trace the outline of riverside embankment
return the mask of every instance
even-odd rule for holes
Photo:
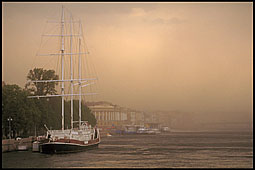
[[[2,152],[16,151],[17,150],[19,145],[25,146],[24,145],[29,149],[33,148],[32,147],[32,143],[35,141],[35,137],[30,137],[28,138],[23,138],[18,140],[12,139],[6,139],[2,140]]]

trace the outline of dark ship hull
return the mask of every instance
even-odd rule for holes
[[[83,142],[81,141],[74,141],[76,140],[69,141],[71,140],[65,141],[58,141],[43,143],[40,146],[40,151],[41,153],[50,154],[67,153],[78,152],[85,151],[90,149],[97,148],[100,142],[99,138],[94,140],[89,140],[87,144],[83,144]]]

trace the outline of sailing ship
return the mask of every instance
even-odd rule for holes
[[[44,153],[65,153],[83,151],[92,148],[98,147],[100,140],[100,133],[98,128],[90,126],[87,121],[82,121],[81,118],[82,113],[81,104],[81,95],[92,95],[90,94],[82,93],[81,88],[88,85],[88,80],[96,80],[96,78],[82,78],[81,75],[82,68],[81,67],[81,55],[88,54],[81,51],[81,40],[82,38],[81,23],[79,19],[79,30],[78,34],[74,32],[71,24],[78,21],[73,21],[71,14],[70,20],[66,20],[64,6],[62,6],[61,20],[53,22],[59,23],[61,28],[61,34],[57,35],[47,35],[50,36],[56,36],[60,38],[60,48],[58,53],[50,54],[48,55],[57,55],[61,56],[61,80],[39,80],[31,81],[29,82],[34,83],[61,82],[61,94],[57,94],[37,96],[29,96],[29,98],[55,97],[62,97],[62,129],[53,130],[49,130],[45,124],[45,127],[47,130],[46,140],[40,141],[35,145],[40,148],[35,150]],[[65,129],[64,124],[64,105],[65,97],[71,97],[71,124],[70,128]],[[79,121],[73,121],[73,96],[79,96]],[[78,69],[78,74],[79,78],[75,79],[73,76],[73,64],[72,62],[73,56],[78,56],[79,60]],[[64,61],[64,57],[70,56],[70,79],[65,78]],[[74,38],[78,38],[78,46],[75,53],[72,51]],[[65,93],[65,82],[71,83],[70,84],[71,91],[70,89],[71,94]],[[65,38],[69,38],[70,51],[67,52],[65,42],[66,42]],[[74,95],[73,91],[74,85],[79,85],[79,93]],[[74,123],[78,123],[78,127],[74,128]],[[70,28],[67,29],[67,24],[69,24]]]

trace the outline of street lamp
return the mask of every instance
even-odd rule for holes
[[[9,139],[11,139],[11,129],[10,122],[13,120],[10,116],[7,120],[9,121]]]

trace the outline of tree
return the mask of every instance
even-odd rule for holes
[[[61,129],[61,97],[47,98],[40,98],[39,100],[34,98],[28,98],[28,96],[35,95],[39,95],[56,94],[55,85],[58,83],[54,82],[47,83],[31,82],[31,81],[26,84],[24,89],[15,84],[9,85],[2,84],[2,137],[3,135],[7,136],[9,132],[9,125],[7,120],[10,116],[12,118],[11,127],[13,132],[19,136],[23,137],[27,137],[35,134],[35,128],[38,134],[43,134],[45,130],[43,125],[45,124],[49,127],[51,127],[54,129]],[[27,78],[29,80],[58,80],[58,75],[56,75],[54,70],[44,70],[41,68],[35,68],[29,71]],[[82,104],[82,120],[87,120],[92,126],[96,126],[96,121],[95,117],[91,112],[88,107]],[[70,127],[70,101],[65,101],[65,127]],[[78,118],[78,102],[76,99],[74,102],[74,113]]]
[[[2,88],[2,123],[4,130],[4,134],[1,134],[6,136],[9,132],[8,124],[9,122],[7,121],[8,117],[12,117],[11,128],[14,133],[14,137],[16,133],[18,135],[25,136],[32,135],[34,129],[33,127],[37,124],[38,120],[37,118],[40,114],[40,112],[33,100],[26,98],[29,94],[29,92],[25,90],[20,88],[18,85],[14,84],[15,85],[4,85]]]
[[[57,82],[32,82],[30,81],[41,80],[58,80],[59,78],[59,76],[55,74],[55,71],[53,70],[45,70],[42,68],[35,68],[32,70],[30,70],[27,76],[27,78],[28,82],[26,83],[25,88],[35,95],[43,95],[52,94],[56,94],[57,90],[56,92],[55,86],[57,85]]]
[[[40,101],[36,101],[37,105],[37,106],[43,113],[43,115],[41,115],[41,123],[45,123],[48,127],[52,127],[54,129],[61,129],[61,98],[57,97],[56,98],[40,99]],[[28,82],[25,86],[25,88],[29,90],[32,94],[37,95],[39,95],[56,94],[55,85],[58,83],[54,82],[47,82],[49,83],[41,82]],[[58,80],[59,76],[55,74],[55,70],[45,70],[41,68],[35,68],[32,70],[30,70],[27,76],[27,80],[32,80],[30,81],[39,80]],[[95,117],[86,105],[82,105],[82,120],[85,120],[89,122],[92,126],[96,126],[96,121]],[[70,101],[65,101],[65,128],[69,127],[70,129]],[[78,115],[78,101],[74,99],[74,116]]]

